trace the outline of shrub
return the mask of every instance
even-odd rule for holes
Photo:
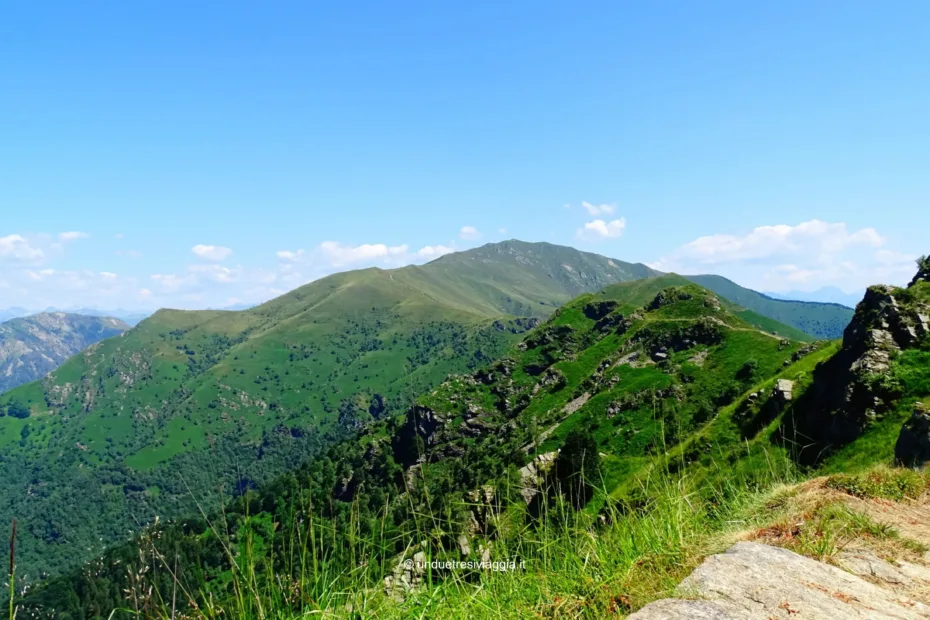
[[[24,419],[30,416],[30,409],[18,401],[11,401],[7,407],[7,414],[12,417],[20,419]]]

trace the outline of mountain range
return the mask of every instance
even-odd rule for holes
[[[577,615],[597,617],[631,611],[664,591],[689,559],[683,551],[700,529],[730,527],[733,507],[747,501],[754,520],[775,511],[803,490],[784,490],[754,503],[738,490],[771,487],[791,462],[817,471],[848,471],[894,460],[918,467],[930,463],[927,416],[930,405],[930,264],[927,260],[909,288],[870,287],[840,341],[813,343],[776,335],[752,322],[758,315],[686,278],[672,274],[627,280],[580,294],[481,363],[422,390],[407,406],[385,409],[379,397],[361,390],[341,401],[332,432],[303,466],[225,503],[201,504],[200,515],[148,530],[127,544],[110,548],[90,565],[47,583],[22,601],[29,611],[104,617],[128,591],[162,606],[178,588],[189,595],[188,607],[222,609],[227,616],[252,617],[272,603],[282,618],[317,609],[364,609],[366,615],[461,617],[476,606],[493,605],[492,615],[531,616],[572,590],[585,594]],[[525,269],[490,281],[458,267],[491,259],[460,257],[441,266],[443,282],[486,293],[475,305],[530,310],[541,272],[526,249],[491,248]],[[414,297],[442,290],[429,265],[417,269],[356,272],[255,309],[266,319],[287,316],[294,303],[312,297],[317,308],[353,287],[399,284]],[[815,545],[810,552],[823,554],[825,534],[806,534],[804,519],[832,519],[842,535],[896,539],[860,516],[858,522],[835,506],[825,512],[823,502],[804,504],[804,516],[756,530],[740,522],[740,534]],[[418,567],[427,557],[444,561],[486,561],[492,549],[514,552],[534,569],[527,582],[504,574],[506,594],[489,581],[473,587],[447,571],[429,575]],[[914,497],[928,486],[918,478],[879,472],[863,477],[832,477],[828,483],[863,498],[875,493]],[[576,263],[573,267],[560,290],[583,286]],[[29,494],[50,493],[49,482],[36,473]],[[537,588],[556,576],[561,581],[541,598]],[[636,266],[605,264],[630,274]],[[589,274],[606,265],[592,258]],[[663,496],[676,508],[666,514]],[[115,487],[107,499],[122,497]],[[85,469],[101,462],[84,460]]]
[[[55,312],[38,314],[22,318],[14,318],[0,324],[0,393],[42,377],[59,366],[63,362],[85,348],[104,339],[121,334],[129,329],[129,325],[117,319]]]
[[[20,307],[12,307],[0,309],[0,322],[15,318],[22,318],[39,314],[60,313],[92,317],[115,318],[130,326],[134,326],[152,314],[152,312],[122,310],[124,309],[104,310],[96,308],[79,307],[59,308],[51,306],[41,310],[32,310]]]
[[[823,303],[833,303],[842,305],[853,309],[863,297],[864,291],[848,293],[837,287],[822,287],[813,291],[805,291],[767,292],[763,294],[776,299],[786,300],[809,301]]]
[[[20,538],[17,556],[27,571],[57,574],[158,516],[169,518],[198,511],[198,502],[219,505],[218,487],[234,495],[258,487],[324,449],[342,429],[397,415],[452,374],[472,372],[504,355],[528,332],[571,300],[627,281],[632,284],[616,293],[626,311],[657,296],[662,287],[691,285],[688,280],[630,263],[551,244],[511,241],[444,256],[428,264],[391,270],[368,269],[331,275],[244,312],[160,310],[124,335],[92,345],[44,378],[0,395],[0,418],[0,523],[15,516],[31,525]],[[722,279],[710,278],[707,285],[719,288],[720,321],[724,321],[746,352],[758,348],[760,358],[772,343],[788,342],[787,355],[828,327],[835,332],[845,326],[831,306],[785,302],[760,303],[762,296]],[[705,293],[691,292],[692,297],[711,303]]]

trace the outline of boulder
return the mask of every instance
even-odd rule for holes
[[[778,379],[773,391],[773,395],[776,399],[785,403],[792,400],[794,384],[794,382],[786,379]]]
[[[703,600],[668,599],[655,602],[629,616],[629,620],[669,620],[686,619],[727,620],[765,620],[786,618],[836,620],[859,620],[866,618],[877,620],[913,620],[930,618],[930,607],[838,568],[805,557],[784,549],[751,542],[740,542],[725,553],[708,557],[677,589],[683,597]]]

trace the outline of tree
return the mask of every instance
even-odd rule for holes
[[[737,377],[742,380],[747,381],[752,380],[756,376],[759,366],[758,360],[751,358],[745,362],[737,373]]]
[[[7,414],[12,417],[20,419],[28,418],[30,414],[30,409],[18,401],[11,401],[7,406]]]
[[[561,491],[577,509],[582,507],[590,498],[594,483],[598,483],[600,476],[600,456],[597,443],[590,431],[577,429],[570,432],[567,437],[555,464],[555,473]]]
[[[912,286],[921,281],[930,281],[930,256],[923,255],[916,261],[918,269],[917,273],[914,277],[910,284]]]

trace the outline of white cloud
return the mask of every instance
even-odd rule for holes
[[[507,233],[507,229],[508,228],[502,227],[498,229],[498,233],[502,235],[506,235]]]
[[[299,260],[303,257],[305,253],[303,249],[299,249],[295,251],[289,251],[285,250],[279,251],[276,254],[277,257],[282,260],[294,262]]]
[[[42,260],[46,255],[42,249],[31,244],[22,236],[17,234],[13,234],[4,237],[0,237],[0,258],[24,262],[34,262]]]
[[[192,248],[193,253],[200,258],[213,261],[222,261],[229,257],[233,252],[229,247],[199,244]]]
[[[63,232],[58,234],[58,239],[63,242],[71,241],[86,238],[90,236],[86,233],[77,231],[71,231],[67,232]]]
[[[873,228],[850,230],[846,223],[838,222],[830,223],[814,219],[794,225],[775,225],[761,226],[742,234],[718,234],[699,237],[649,265],[657,270],[687,273],[712,272],[729,277],[741,284],[755,289],[777,292],[791,290],[812,290],[825,286],[835,286],[846,291],[858,291],[866,286],[877,283],[904,284],[913,272],[916,255],[883,249],[887,240]]]
[[[437,245],[433,246],[426,246],[417,251],[417,256],[428,259],[438,258],[440,256],[454,252],[454,248],[441,245]]]
[[[582,206],[591,216],[608,215],[613,214],[616,210],[616,205],[610,204],[604,204],[596,205],[583,201]]]
[[[138,267],[115,257],[139,256],[138,252],[123,248],[110,255],[114,263],[95,270],[60,268],[57,261],[67,254],[68,245],[57,235],[11,236],[0,238],[0,307],[16,305],[38,310],[48,306],[67,307],[127,308],[149,310],[161,307],[188,308],[222,307],[233,296],[248,303],[259,303],[334,272],[369,267],[394,268],[425,262],[456,250],[454,243],[424,245],[413,248],[405,244],[392,245],[381,243],[351,244],[329,241],[304,249],[282,250],[276,253],[278,261],[273,269],[254,268],[230,264],[231,249],[218,246],[199,245],[192,248],[193,260],[184,268],[133,275],[126,274]]]
[[[124,234],[122,233],[116,233],[114,236],[114,238],[118,239],[122,239],[124,238]]]
[[[482,236],[479,230],[473,226],[463,226],[459,232],[459,237],[464,240],[477,240]]]
[[[626,221],[623,217],[606,222],[604,219],[597,219],[587,223],[580,229],[576,233],[578,238],[591,241],[597,241],[618,238],[623,234],[626,226]]]
[[[402,257],[407,254],[408,245],[388,246],[384,244],[364,244],[356,246],[344,245],[334,241],[327,241],[320,244],[318,250],[332,266],[342,266],[355,263],[371,261],[379,259],[388,259]]]
[[[708,265],[722,264],[740,261],[787,257],[802,254],[824,258],[855,246],[880,247],[886,241],[872,228],[865,228],[851,233],[845,223],[829,223],[818,220],[811,220],[794,226],[786,225],[760,226],[743,235],[719,234],[701,237],[683,246],[661,261],[680,263],[687,262]]]
[[[220,283],[232,283],[236,281],[241,272],[241,268],[230,268],[219,265],[199,264],[201,265],[192,265],[187,268],[192,273],[199,274],[209,280]]]

